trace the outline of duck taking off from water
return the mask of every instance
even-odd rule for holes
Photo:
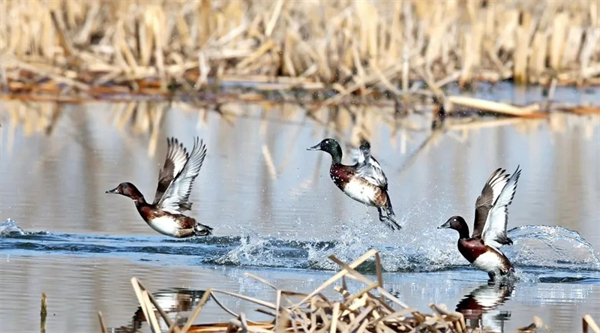
[[[195,236],[206,236],[212,234],[212,227],[201,224],[194,219],[182,213],[191,209],[192,203],[188,201],[194,180],[198,175],[206,155],[206,145],[196,137],[192,151],[188,154],[187,150],[174,138],[167,139],[168,148],[165,162],[159,173],[158,187],[152,204],[147,203],[141,193],[132,183],[126,182],[120,184],[114,189],[105,192],[107,193],[120,194],[128,197],[133,200],[140,215],[151,228],[164,235],[180,238]]]
[[[488,273],[490,280],[495,280],[497,276],[513,275],[514,271],[513,267],[508,259],[500,250],[501,245],[509,245],[513,243],[506,233],[508,218],[508,208],[514,197],[521,171],[518,166],[512,176],[508,174],[502,169],[497,169],[489,178],[476,202],[474,229],[470,239],[468,225],[461,216],[453,216],[437,229],[448,228],[459,231],[458,250],[473,266]]]
[[[342,157],[342,150],[338,142],[332,138],[328,138],[323,140],[318,144],[307,149],[309,150],[320,150],[329,153],[332,157],[332,163],[330,169],[330,175],[335,185],[351,198],[368,206],[373,206],[378,209],[380,221],[384,222],[387,226],[393,230],[398,230],[402,228],[396,221],[390,198],[387,191],[388,187],[387,179],[379,163],[370,153],[370,143],[364,140],[356,153],[354,165],[344,165],[341,163]]]

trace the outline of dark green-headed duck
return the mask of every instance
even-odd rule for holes
[[[354,165],[344,165],[341,163],[342,157],[342,150],[338,142],[330,138],[322,140],[319,144],[307,149],[310,150],[320,150],[329,153],[332,158],[332,163],[330,169],[330,175],[335,185],[351,198],[368,206],[372,206],[377,208],[380,220],[393,230],[398,230],[402,228],[396,221],[390,198],[388,192],[388,184],[387,179],[379,163],[370,153],[370,145],[368,141],[363,141],[356,155]]]

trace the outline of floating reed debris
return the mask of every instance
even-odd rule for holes
[[[149,292],[137,278],[132,278],[131,282],[147,321],[153,332],[161,332],[157,312],[168,327],[167,332],[181,333],[252,332],[260,333],[285,332],[374,332],[378,333],[391,332],[481,333],[492,332],[484,328],[467,326],[462,313],[448,310],[445,305],[429,304],[434,314],[427,314],[410,307],[388,292],[383,286],[382,270],[379,253],[375,250],[370,250],[349,265],[330,254],[329,258],[342,268],[319,287],[307,294],[280,289],[260,277],[250,274],[245,275],[276,291],[276,302],[270,302],[247,296],[217,289],[207,289],[197,307],[184,325],[180,326],[171,320]],[[243,313],[238,313],[224,306],[220,299],[221,295],[233,297],[261,306],[255,311],[271,316],[272,320],[257,322],[251,320]],[[226,312],[235,317],[227,323],[192,325],[200,314],[209,297]],[[377,280],[373,281],[355,269],[370,258],[375,258]],[[518,330],[520,332],[533,332],[544,325],[539,317],[534,317],[533,323]],[[583,318],[583,329],[585,333],[590,329],[598,332],[592,317],[588,315]],[[334,285],[333,289],[341,296],[339,300],[329,299],[322,292]],[[363,284],[357,292],[348,287],[347,280],[353,280]]]
[[[365,96],[377,91],[386,91],[405,100],[408,94],[415,92],[415,81],[426,81],[434,91],[445,84],[456,81],[465,86],[480,80],[494,82],[503,80],[548,85],[554,80],[560,85],[576,84],[581,85],[600,84],[600,4],[596,1],[581,0],[533,1],[507,1],[485,0],[427,2],[415,0],[395,1],[361,1],[339,0],[317,1],[292,1],[182,0],[142,3],[136,0],[111,1],[41,0],[5,0],[0,3],[0,85],[5,92],[48,93],[99,98],[109,94],[140,94],[166,97],[177,91],[193,92],[207,87],[228,84],[244,84],[259,90],[329,90],[344,96],[351,94]]]

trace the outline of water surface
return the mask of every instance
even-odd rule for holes
[[[415,115],[395,121],[389,113],[375,109],[327,110],[309,114],[299,106],[270,104],[254,105],[230,104],[217,111],[192,109],[178,104],[116,104],[94,103],[77,105],[11,102],[2,102],[0,148],[0,263],[0,327],[2,332],[39,332],[39,301],[42,291],[48,295],[48,332],[98,331],[96,311],[102,311],[109,327],[130,326],[138,305],[129,281],[134,275],[168,300],[192,297],[210,286],[274,300],[271,290],[243,275],[249,271],[287,289],[306,292],[323,283],[337,267],[325,258],[331,253],[349,262],[373,247],[382,252],[386,287],[411,306],[429,312],[429,302],[444,303],[482,321],[507,333],[530,323],[535,314],[556,332],[569,332],[584,314],[600,314],[600,227],[600,137],[597,117],[556,114],[545,120],[478,119],[476,124],[468,119],[450,120],[448,129],[431,137],[429,116]],[[457,213],[472,221],[475,200],[490,172],[501,166],[512,172],[518,164],[524,169],[514,201],[510,208],[509,226],[515,245],[502,248],[517,267],[521,281],[513,286],[488,286],[486,274],[469,268],[456,249],[456,233],[435,228]],[[216,235],[202,239],[175,240],[156,234],[140,218],[130,199],[103,193],[125,180],[134,183],[148,199],[153,197],[159,169],[163,162],[167,136],[175,136],[189,146],[196,134],[208,144],[208,155],[191,194],[192,216],[213,227]],[[377,219],[376,212],[349,199],[334,186],[328,175],[330,156],[305,150],[327,136],[338,138],[345,149],[344,161],[350,163],[350,150],[362,135],[367,136],[390,182],[390,195],[403,230],[391,233]],[[226,321],[229,317],[212,302],[197,322]],[[255,306],[229,299],[230,307],[251,315]]]

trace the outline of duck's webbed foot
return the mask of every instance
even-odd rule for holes
[[[391,214],[386,214],[382,208],[378,207],[377,207],[379,214],[379,220],[385,224],[386,224],[386,226],[392,230],[399,230],[402,228],[395,220],[392,216]]]
[[[194,234],[197,236],[208,236],[212,235],[212,232],[213,228],[209,226],[198,223],[197,223],[194,228]]]

